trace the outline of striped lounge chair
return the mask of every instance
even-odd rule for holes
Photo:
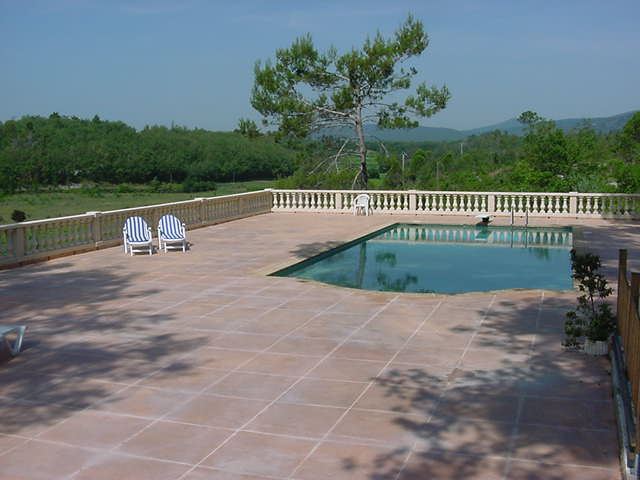
[[[151,230],[143,218],[138,216],[128,217],[123,227],[124,249],[125,253],[130,252],[131,256],[136,252],[143,252],[148,251],[149,255],[152,255],[153,250]]]
[[[161,218],[158,225],[158,234],[159,248],[167,252],[169,248],[181,248],[185,253],[187,244],[186,239],[185,224],[173,215],[169,214],[162,217]]]

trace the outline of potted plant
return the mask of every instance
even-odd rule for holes
[[[575,309],[567,313],[567,319],[565,323],[565,330],[566,338],[562,345],[572,348],[578,348],[582,346],[581,340],[584,336],[584,351],[593,355],[602,355],[608,353],[608,342],[616,327],[615,320],[610,304],[605,300],[612,292],[605,277],[597,271],[602,266],[599,256],[590,253],[579,254],[573,249],[571,252],[572,276],[576,281],[579,290],[582,294],[578,298],[578,304]]]

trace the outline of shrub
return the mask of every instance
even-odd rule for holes
[[[11,218],[13,221],[18,223],[26,220],[26,214],[24,211],[18,210],[14,210],[11,215]]]
[[[575,348],[580,346],[579,338],[584,337],[591,341],[607,341],[615,329],[615,319],[610,306],[605,300],[612,292],[605,277],[598,271],[601,265],[600,257],[589,253],[581,255],[572,249],[571,255],[573,277],[578,283],[578,287],[582,295],[578,297],[578,305],[574,310],[567,313],[567,319],[565,323],[565,330],[566,338],[562,345]]]
[[[182,185],[182,191],[185,193],[191,193],[209,191],[217,189],[216,183],[212,181],[196,180],[192,178],[187,178]]]

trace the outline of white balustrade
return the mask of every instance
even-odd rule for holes
[[[119,244],[122,240],[122,227],[127,217],[140,216],[146,220],[154,234],[160,217],[166,214],[173,214],[182,220],[188,228],[195,228],[271,211],[273,202],[271,190],[216,197],[202,198],[180,202],[110,211],[98,212],[91,212],[81,215],[25,222],[0,226],[0,267],[21,264],[46,259],[50,257],[74,253]]]
[[[0,225],[0,267],[45,259],[49,257],[114,245],[122,242],[122,226],[126,218],[135,215],[143,216],[154,231],[161,216],[169,213],[177,215],[190,229],[262,213],[279,212],[351,213],[355,196],[361,193],[370,194],[370,209],[374,214],[435,215],[474,215],[486,213],[496,216],[525,215],[532,217],[607,218],[640,219],[640,194],[495,192],[431,191],[405,191],[301,190],[269,189],[263,191],[215,197],[201,198],[180,202],[103,212],[92,212],[82,215],[4,225]]]

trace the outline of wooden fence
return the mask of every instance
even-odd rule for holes
[[[638,303],[640,288],[640,273],[633,272],[629,283],[627,268],[627,250],[619,250],[618,286],[617,309],[618,333],[621,341],[627,376],[631,389],[631,399],[634,411],[635,439],[634,449],[637,453],[640,446],[640,317],[638,309]]]

